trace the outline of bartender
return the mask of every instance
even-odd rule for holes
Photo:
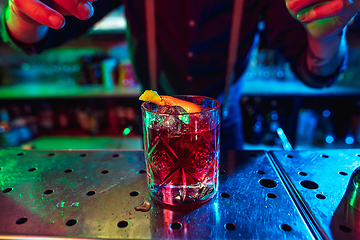
[[[9,0],[1,15],[1,34],[4,41],[17,50],[28,54],[39,53],[46,49],[58,46],[84,33],[109,12],[123,4],[128,25],[126,34],[132,61],[137,77],[144,89],[155,89],[161,94],[194,94],[211,96],[220,100],[224,109],[221,127],[221,150],[230,149],[241,150],[243,141],[240,104],[241,92],[240,77],[248,64],[251,51],[258,41],[258,24],[261,19],[265,24],[265,35],[270,48],[280,50],[291,64],[291,68],[298,78],[308,86],[317,88],[328,87],[336,81],[340,72],[345,69],[347,50],[345,36],[347,24],[359,12],[360,0],[222,0],[179,0],[175,1],[161,0],[101,0],[97,1],[75,0]]]

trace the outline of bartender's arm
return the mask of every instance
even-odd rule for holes
[[[309,71],[318,76],[330,76],[337,72],[342,63],[343,60],[346,53],[346,46],[345,33],[347,24],[356,14],[359,10],[360,6],[360,0],[334,0],[330,1],[308,0],[285,0],[287,8],[292,16],[302,23],[306,30],[308,41],[308,46],[306,58],[307,67]]]
[[[91,4],[94,0],[85,1],[83,0],[55,0],[57,1],[48,0],[41,2],[38,0],[10,0],[5,15],[5,20],[6,26],[9,32],[14,39],[22,43],[29,44],[35,43],[41,41],[45,36],[49,28],[60,29],[64,26],[65,22],[64,16],[72,15],[82,20],[89,19],[93,14],[94,10]]]

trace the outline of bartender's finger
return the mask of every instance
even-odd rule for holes
[[[92,16],[94,12],[94,8],[93,7],[88,1],[80,0],[53,0],[73,15],[78,18],[82,20],[84,20],[88,19]]]
[[[306,8],[315,4],[316,4],[326,1],[324,0],[285,0],[287,8],[290,10],[294,11],[298,11],[302,9]]]
[[[337,16],[341,13],[344,8],[343,7],[342,1],[332,1],[323,4],[319,4],[310,8],[299,11],[297,15],[297,19],[303,22],[306,22],[318,20],[332,17]]]
[[[48,6],[59,13],[64,16],[73,15],[70,13],[61,6],[52,0],[40,0],[40,1]]]
[[[10,0],[9,4],[11,9],[20,17],[25,21],[29,22],[30,20],[36,23],[50,27],[55,29],[59,29],[63,27],[65,20],[63,16],[48,6],[42,3],[37,0],[26,0],[28,1],[20,0]]]

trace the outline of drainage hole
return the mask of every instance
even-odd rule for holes
[[[89,191],[85,194],[88,196],[92,196],[96,194],[96,191],[92,190]]]
[[[37,170],[37,168],[36,167],[32,168],[28,169],[28,171],[31,171],[29,172]]]
[[[329,158],[329,156],[324,154],[319,155],[324,158]]]
[[[139,192],[138,191],[134,191],[129,194],[129,195],[133,197],[140,195],[139,194]]]
[[[324,195],[320,194],[316,194],[316,197],[319,199],[326,199],[326,197]]]
[[[299,175],[303,176],[307,176],[308,174],[305,172],[299,172]]]
[[[55,191],[52,189],[48,189],[43,192],[43,193],[47,195],[50,194],[51,194]]]
[[[264,175],[265,173],[265,171],[260,170],[256,172],[259,174]]]
[[[80,154],[80,157],[86,157],[87,155],[87,153],[84,153]]]
[[[277,184],[274,180],[268,179],[262,179],[258,182],[263,186],[269,188],[273,188],[277,186]]]
[[[341,172],[343,171],[339,172],[339,174],[344,176],[349,175],[345,172]]]
[[[106,169],[102,171],[101,170],[101,174],[108,174],[109,172],[110,171]]]
[[[272,193],[268,193],[267,196],[269,198],[275,199],[277,197],[276,194]]]
[[[66,224],[68,226],[73,226],[77,224],[78,222],[78,220],[76,219],[71,219],[67,221]]]
[[[173,224],[172,222],[170,226],[171,228],[176,230],[181,228],[182,226],[183,225],[179,222],[174,222]]]
[[[73,171],[73,169],[69,168],[63,171],[66,173],[74,172]]]
[[[227,223],[226,225],[225,223],[225,228],[230,231],[234,231],[236,229],[236,225],[233,223]]]
[[[48,156],[51,157],[55,155],[55,153],[49,153]]]
[[[351,228],[345,225],[339,225],[339,229],[344,232],[349,233],[352,231]]]
[[[7,188],[1,191],[4,193],[8,193],[12,191],[14,189],[12,188]]]
[[[226,192],[222,193],[221,192],[221,196],[224,198],[229,198],[230,196],[230,194]]]
[[[306,180],[302,181],[299,183],[304,187],[308,189],[316,189],[320,186],[318,184],[312,181]]]
[[[127,227],[129,223],[127,221],[123,220],[124,221],[120,221],[117,225],[119,228],[123,228]]]
[[[21,156],[25,155],[25,153],[21,153],[23,152],[19,153],[16,155]]]
[[[280,226],[283,231],[291,231],[292,229],[293,228],[289,225],[287,224],[283,224]]]
[[[146,173],[146,169],[142,169],[138,171],[138,173],[142,174]]]
[[[226,173],[226,171],[224,170],[219,170],[219,174],[221,175],[225,175]]]
[[[286,157],[289,158],[293,158],[293,155],[287,154]]]
[[[114,154],[113,156],[114,158],[119,157],[119,154]]]
[[[27,222],[28,220],[28,218],[24,217],[20,218],[16,221],[16,224],[23,224]]]

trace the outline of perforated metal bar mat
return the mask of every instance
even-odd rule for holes
[[[314,218],[314,224],[318,225],[320,231],[322,231],[326,239],[334,239],[338,240],[353,239],[360,239],[360,216],[358,211],[350,207],[343,198],[352,173],[360,164],[360,149],[342,149],[340,150],[302,151],[291,151],[287,152],[281,151],[275,151],[271,153],[282,168],[293,185],[295,195],[304,202],[304,207],[309,210],[309,214]]]
[[[219,182],[219,190],[215,198],[199,208],[191,210],[168,209],[149,199],[146,182],[144,155],[143,151],[34,151],[0,150],[0,157],[0,226],[0,236],[29,236],[73,238],[169,239],[312,239],[312,235],[292,201],[265,151],[248,151],[230,152],[221,158]],[[145,201],[153,205],[149,211],[137,211],[133,208],[141,205]],[[350,172],[350,168],[340,170]],[[328,195],[326,191],[318,193]],[[347,178],[342,175],[338,178]]]

